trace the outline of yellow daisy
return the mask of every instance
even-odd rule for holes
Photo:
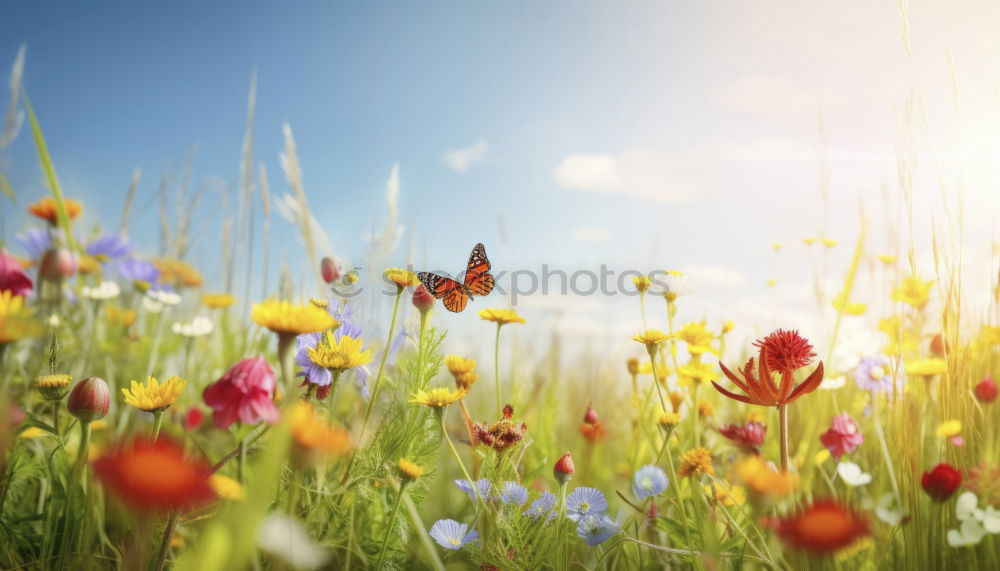
[[[495,322],[501,325],[512,323],[525,323],[525,320],[513,310],[492,308],[488,308],[479,311],[478,314],[483,320]]]
[[[279,334],[297,335],[321,331],[333,328],[339,324],[326,311],[311,304],[303,305],[293,304],[287,301],[268,300],[253,306],[251,317],[257,324]]]
[[[929,293],[934,281],[922,281],[918,276],[915,275],[904,278],[899,285],[892,290],[891,295],[892,300],[906,303],[917,309],[921,309],[926,306],[929,300]]]
[[[413,394],[409,402],[416,404],[421,404],[436,408],[443,408],[461,399],[467,394],[466,391],[459,389],[450,389],[439,387],[427,390],[420,390]]]
[[[173,404],[180,394],[186,384],[185,380],[175,376],[169,378],[161,384],[151,375],[143,385],[134,380],[131,381],[131,389],[123,388],[122,392],[126,403],[146,412],[159,412]]]
[[[220,309],[228,307],[234,304],[236,300],[232,295],[225,293],[207,293],[202,296],[201,299],[202,304],[210,308]]]
[[[401,457],[398,462],[398,469],[402,477],[406,480],[414,480],[423,475],[424,469],[420,466]]]
[[[719,379],[719,374],[713,364],[706,363],[698,361],[692,361],[677,368],[680,379],[680,385],[685,386],[690,385],[692,381],[699,383],[710,381],[715,381]]]
[[[717,354],[716,350],[711,344],[715,338],[715,334],[706,328],[706,321],[699,322],[688,322],[678,331],[674,335],[675,338],[685,342],[688,351],[692,356],[707,353]]]
[[[408,270],[397,268],[389,268],[384,271],[384,275],[386,279],[395,284],[401,289],[408,286],[416,286],[421,284],[415,273]]]
[[[358,366],[366,364],[371,361],[371,349],[362,350],[363,340],[344,335],[337,339],[332,332],[328,331],[321,342],[314,347],[308,349],[309,358],[317,365],[335,371],[343,371]]]
[[[656,329],[650,329],[635,335],[631,338],[634,341],[644,344],[648,348],[655,347],[670,337],[660,330]]]

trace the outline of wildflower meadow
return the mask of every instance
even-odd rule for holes
[[[82,167],[50,117],[69,118],[32,84],[34,44],[0,56],[13,64],[0,157],[3,218],[0,279],[0,569],[480,569],[484,570],[587,569],[1000,569],[1000,402],[1000,244],[996,231],[1000,180],[928,175],[913,148],[933,139],[917,86],[899,108],[892,174],[858,195],[835,187],[838,160],[817,159],[819,188],[797,188],[813,201],[793,215],[762,199],[743,231],[708,218],[695,220],[699,233],[679,233],[668,219],[684,203],[645,202],[664,221],[644,225],[665,239],[647,258],[639,223],[624,222],[636,236],[607,243],[593,230],[578,233],[588,253],[622,257],[609,291],[562,293],[527,268],[558,261],[569,247],[555,238],[518,248],[519,222],[557,227],[585,211],[539,215],[525,198],[499,220],[470,189],[419,203],[416,216],[399,206],[410,180],[397,164],[368,189],[327,201],[333,183],[309,176],[308,145],[360,135],[333,130],[298,140],[290,122],[273,129],[277,150],[255,142],[268,125],[266,68],[234,102],[246,124],[230,149],[237,168],[200,186],[191,168],[135,171],[130,185],[95,192],[75,182]],[[756,259],[721,294],[699,261],[676,262],[705,243],[720,243],[721,259]],[[433,209],[478,220],[421,237],[421,214]],[[584,171],[598,178],[622,174],[609,200],[630,201],[623,158],[605,175],[599,160]],[[460,153],[444,160],[469,182],[475,162]],[[337,232],[355,218],[374,228],[363,237]],[[572,165],[589,159],[579,154],[555,170],[557,183]],[[920,42],[904,27],[901,54]],[[627,215],[610,207],[599,209],[598,220]],[[338,170],[366,169],[364,162],[339,161]],[[987,227],[965,222],[984,214]],[[735,301],[753,288],[753,303]]]

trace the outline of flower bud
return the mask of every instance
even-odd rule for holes
[[[558,481],[560,485],[563,485],[570,480],[575,472],[575,468],[571,456],[569,452],[567,452],[555,463],[553,471],[554,478]]]
[[[59,401],[63,399],[69,390],[69,386],[72,380],[70,375],[66,374],[51,374],[38,377],[35,382],[35,387],[46,400],[53,401]]]
[[[320,268],[322,278],[327,284],[331,284],[341,276],[340,271],[335,261],[329,257],[325,257],[321,259]]]
[[[76,262],[75,258],[71,252],[64,248],[53,248],[45,252],[40,263],[39,272],[40,279],[55,281],[61,281],[65,278],[72,276],[76,269]]]
[[[634,376],[638,374],[639,370],[639,363],[638,359],[633,357],[627,360],[627,369],[630,375]]]
[[[413,306],[422,313],[431,309],[434,305],[435,299],[425,287],[425,286],[421,284],[415,288],[412,299]]]
[[[588,406],[585,413],[583,420],[584,423],[592,425],[598,424],[600,422],[598,416],[596,412],[592,407],[593,406]]]
[[[950,344],[944,339],[942,334],[938,333],[932,339],[930,345],[930,350],[935,356],[944,357],[950,350]]]
[[[110,393],[108,385],[103,379],[96,377],[89,377],[83,379],[75,385],[70,393],[67,405],[67,410],[83,422],[88,423],[102,418],[108,413],[110,400]]]
[[[987,376],[975,386],[974,391],[976,398],[985,403],[991,403],[997,398],[997,386],[995,381],[991,377]]]

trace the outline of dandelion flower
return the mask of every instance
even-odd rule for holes
[[[662,493],[667,488],[668,482],[668,478],[662,469],[653,465],[645,465],[634,473],[632,485],[634,495],[640,499],[644,499],[656,496]]]
[[[895,301],[906,303],[916,309],[923,309],[927,304],[929,300],[929,292],[933,285],[933,281],[924,281],[915,275],[904,278],[902,282],[893,289],[891,293],[891,299]]]
[[[144,384],[140,384],[135,380],[131,380],[131,389],[123,388],[122,392],[126,403],[141,410],[148,412],[159,412],[171,406],[179,396],[186,384],[185,380],[174,375],[160,384],[155,377],[150,376]]]
[[[333,371],[341,371],[369,363],[372,357],[370,349],[362,350],[363,340],[344,335],[338,337],[328,331],[322,341],[313,348],[308,349],[308,354],[311,361],[317,365]]]
[[[400,474],[405,480],[410,481],[414,480],[422,476],[425,470],[420,466],[403,458],[400,458],[397,465],[397,468]]]
[[[253,306],[251,316],[257,324],[279,334],[294,335],[321,331],[335,327],[337,323],[329,313],[310,304],[304,305],[293,304],[287,301],[269,300]]]
[[[201,303],[207,307],[215,309],[221,309],[226,308],[234,304],[236,301],[235,297],[227,293],[207,293],[201,296]]]
[[[608,508],[608,504],[603,492],[595,488],[587,487],[578,487],[566,497],[566,507],[567,517],[574,521],[579,521],[586,517],[596,515],[603,515]]]
[[[410,403],[421,404],[435,408],[443,408],[460,400],[466,395],[466,391],[458,389],[450,389],[441,387],[426,390],[422,389],[413,394],[409,401]]]
[[[397,268],[389,268],[384,271],[384,277],[389,281],[395,284],[401,289],[410,286],[416,286],[421,284],[416,274],[408,270]]]
[[[58,224],[58,208],[55,200],[51,197],[45,197],[37,201],[30,204],[28,209],[31,214],[48,222],[53,225]],[[65,208],[67,217],[71,220],[76,218],[82,213],[82,206],[80,202],[74,199],[64,199],[63,204]]]
[[[434,523],[428,533],[441,547],[451,550],[458,550],[474,540],[478,539],[478,534],[475,530],[469,531],[469,526],[466,524],[461,524],[454,520],[450,519],[443,519]]]
[[[502,325],[510,323],[525,323],[525,319],[519,315],[513,310],[492,308],[488,308],[479,311],[478,314],[481,319],[488,321],[496,322],[498,325]]]
[[[702,474],[707,474],[711,475],[715,473],[712,463],[711,454],[707,448],[703,447],[689,450],[683,455],[678,472],[678,475],[682,477],[696,477]]]

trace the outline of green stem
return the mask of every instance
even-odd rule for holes
[[[884,459],[888,468],[888,472],[893,491],[896,497],[897,501],[901,503],[902,498],[900,495],[898,483],[896,479],[894,467],[891,455],[889,452],[884,432],[879,417],[878,408],[878,392],[872,391],[872,416],[874,423],[876,433]]]
[[[495,362],[495,374],[497,410],[497,418],[502,417],[502,405],[499,368],[499,356],[500,334],[502,323],[498,322],[496,331],[494,352]]]
[[[88,456],[88,452],[91,433],[90,422],[81,420],[80,424],[81,430],[81,435],[77,458],[74,468],[74,475],[79,476],[82,472]]]
[[[411,498],[407,495],[403,499],[412,524],[417,530],[417,534],[424,549],[435,571],[446,571],[438,553],[437,549],[431,539],[421,519],[417,509]]]
[[[661,389],[655,364],[655,357],[656,347],[650,344],[647,348],[647,352],[650,360],[652,373],[653,382],[662,408],[664,412],[668,411],[664,397]]]
[[[787,404],[778,405],[779,419],[780,456],[782,472],[787,472],[789,462],[788,439],[788,421]]]
[[[686,513],[686,509],[684,501],[681,495],[681,490],[678,478],[676,474],[671,450],[667,445],[666,450],[668,465],[670,472],[671,481],[674,486],[680,508],[685,535],[688,549],[693,551],[694,547],[689,527],[689,521]],[[696,564],[697,561],[692,553],[692,562]]]
[[[293,383],[291,370],[290,355],[293,344],[296,338],[295,334],[279,333],[278,338],[277,357],[278,357],[282,380],[283,389],[286,395],[290,395],[293,389]]]
[[[566,482],[560,483],[559,500],[559,512],[556,529],[557,533],[556,557],[557,569],[563,569],[567,567],[568,559],[564,554],[565,532],[564,528],[566,519],[566,493],[567,487]]]
[[[477,500],[477,512],[478,514],[480,504],[485,505],[485,499],[481,497],[478,488],[468,472],[447,431],[444,417],[447,408],[443,408],[437,415],[442,434],[458,463],[466,479],[469,483]]]
[[[53,401],[53,427],[61,442],[62,436],[59,428],[60,420],[60,416],[61,400],[57,401]]]
[[[376,570],[381,569],[382,564],[390,538],[392,534],[398,512],[401,505],[407,482],[405,480],[401,485],[395,501],[391,510],[386,526],[387,527],[381,548],[377,560],[375,567]]]
[[[176,509],[170,513],[168,521],[165,527],[163,536],[157,558],[156,571],[160,571],[164,568],[169,551],[170,544],[176,525],[178,515]]]
[[[163,417],[163,410],[158,410],[154,412],[153,411],[154,421],[152,432],[152,438],[154,442],[156,442],[161,429]]]

